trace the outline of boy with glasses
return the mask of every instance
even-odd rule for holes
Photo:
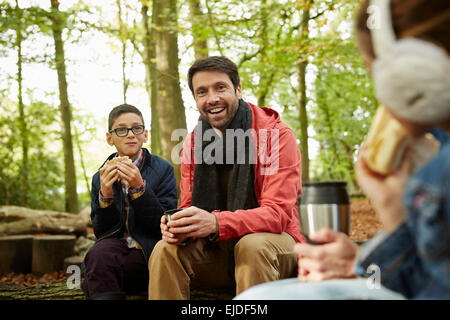
[[[87,298],[103,300],[116,299],[124,299],[127,293],[147,291],[148,279],[147,261],[154,246],[161,238],[160,221],[163,211],[177,207],[177,190],[173,167],[166,161],[152,154],[141,145],[148,140],[148,132],[145,128],[142,113],[134,106],[124,104],[114,108],[109,115],[109,127],[105,137],[108,144],[115,147],[117,152],[110,155],[97,173],[93,176],[91,196],[91,217],[97,241],[87,254],[84,261],[85,277],[82,288]]]

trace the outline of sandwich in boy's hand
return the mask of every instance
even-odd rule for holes
[[[131,159],[127,156],[117,156],[112,159],[107,161],[106,164],[107,165],[114,164],[120,162],[128,163],[132,163]],[[124,181],[125,185],[128,185],[128,183],[125,179]],[[118,181],[121,182],[121,178],[119,178]]]
[[[126,162],[131,163],[131,159],[127,156],[118,156],[108,161],[107,162],[107,163],[112,164],[114,164],[120,162]]]

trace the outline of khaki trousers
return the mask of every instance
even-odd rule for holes
[[[252,286],[266,282],[296,276],[297,266],[297,257],[293,250],[295,242],[292,236],[285,232],[281,234],[265,233],[256,233],[243,236],[234,246],[234,273],[229,271],[233,264],[232,242],[211,242],[206,239],[199,239],[184,246],[169,244],[162,240],[157,243],[153,250],[149,260],[149,299],[153,300],[168,299],[172,300],[181,299],[190,299],[190,286],[211,288],[230,286],[236,281],[236,295]]]

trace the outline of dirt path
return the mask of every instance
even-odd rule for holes
[[[381,229],[382,225],[377,217],[375,212],[369,203],[367,199],[361,199],[357,200],[351,200],[351,217],[350,238],[355,241],[360,242],[364,242],[370,239]]]

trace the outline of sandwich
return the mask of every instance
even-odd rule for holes
[[[131,159],[127,156],[117,156],[112,159],[106,162],[109,164],[114,164],[120,162],[126,162],[131,163]]]
[[[117,163],[121,162],[128,163],[132,163],[131,159],[127,156],[117,156],[112,159],[108,161],[107,161],[106,165],[114,164]],[[126,186],[128,186],[128,182],[125,180],[123,181]],[[121,182],[121,178],[119,178],[118,181]]]
[[[411,152],[407,160],[411,162],[411,173],[416,171],[420,167],[431,159],[437,151],[439,144],[432,136],[428,134],[419,138],[414,138],[408,135],[407,131],[403,127],[400,122],[391,115],[385,106],[381,105],[377,110],[365,141],[365,147],[362,151],[362,158],[370,170],[380,175],[385,176],[396,171],[404,159],[404,154],[407,148],[411,148]]]

